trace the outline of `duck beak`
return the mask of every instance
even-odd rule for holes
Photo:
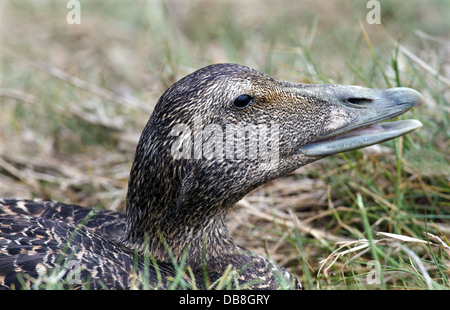
[[[422,127],[422,123],[417,120],[407,120],[379,123],[404,113],[413,107],[424,105],[424,98],[420,93],[411,88],[372,89],[356,86],[334,85],[318,85],[307,91],[315,93],[319,91],[334,105],[332,111],[338,111],[330,114],[330,125],[331,131],[304,145],[296,153],[308,156],[326,156],[360,148],[383,142],[403,135]]]

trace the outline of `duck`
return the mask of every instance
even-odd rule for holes
[[[122,289],[145,288],[168,289],[178,278],[183,288],[211,289],[219,288],[225,276],[232,277],[231,288],[261,289],[301,288],[301,284],[294,275],[265,256],[253,253],[235,243],[227,227],[226,217],[230,209],[248,193],[263,184],[290,173],[298,168],[331,155],[361,148],[399,137],[421,127],[420,121],[411,119],[386,122],[425,102],[419,91],[406,87],[375,89],[354,85],[294,83],[280,80],[254,69],[239,64],[217,63],[194,71],[173,84],[160,97],[139,139],[129,177],[125,212],[94,209],[51,200],[0,198],[0,289],[40,288],[43,274],[52,274],[69,289]]]

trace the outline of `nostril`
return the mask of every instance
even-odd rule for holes
[[[349,103],[357,105],[360,105],[374,101],[372,100],[374,99],[364,98],[348,98],[346,101]]]

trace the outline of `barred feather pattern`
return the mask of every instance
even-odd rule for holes
[[[39,289],[40,285],[49,284],[37,281],[44,274],[46,281],[53,280],[65,288],[76,289],[138,289],[147,288],[164,289],[169,286],[176,272],[172,264],[158,262],[157,267],[143,257],[117,241],[123,232],[125,224],[125,214],[120,212],[100,210],[92,214],[92,209],[48,200],[28,200],[0,199],[0,289],[19,289],[26,288]],[[275,289],[278,285],[272,275],[277,271],[285,281],[297,281],[289,272],[280,269],[263,257],[248,253],[241,257],[247,258],[252,257],[252,263],[248,266],[245,274],[236,276],[240,283],[250,285],[246,288],[259,289]],[[189,283],[195,282],[196,288],[205,289],[207,285],[199,272],[195,272],[194,279],[185,276],[184,279]],[[213,263],[209,269],[209,276],[213,281],[221,276],[219,270],[215,274]]]
[[[0,201],[0,287],[20,289],[24,287],[35,288],[36,280],[39,276],[50,272],[57,281],[66,280],[66,286],[74,289],[81,288],[97,289],[102,288],[127,289],[140,287],[139,281],[133,281],[144,268],[142,258],[131,250],[111,239],[107,236],[114,236],[114,231],[119,225],[114,225],[112,230],[108,230],[108,225],[100,225],[95,228],[95,223],[110,218],[118,220],[120,216],[110,212],[92,217],[89,226],[80,225],[83,215],[88,214],[90,210],[85,208],[48,201],[41,203],[37,201],[11,200]],[[164,265],[158,266],[160,271],[163,275],[167,273],[173,274],[173,268]],[[54,211],[59,208],[65,212],[52,214],[45,211]],[[156,276],[149,281],[157,284]],[[156,274],[153,269],[152,275]]]

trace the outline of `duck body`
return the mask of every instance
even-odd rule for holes
[[[123,233],[125,227],[126,215],[122,212],[107,210],[94,210],[90,208],[48,200],[38,199],[31,200],[13,199],[0,199],[0,216],[19,216],[49,219],[54,220],[65,221],[74,225],[82,224],[84,226],[95,231],[105,237],[117,241]]]
[[[150,258],[124,245],[119,241],[125,229],[126,214],[122,212],[103,210],[94,211],[90,208],[42,199],[29,200],[3,199],[0,203],[1,236],[0,241],[0,269],[2,273],[0,289],[20,289],[24,287],[35,289],[49,285],[35,280],[44,274],[53,274],[51,280],[59,282],[58,288],[77,289],[149,289],[186,288],[205,289],[210,288],[211,281],[219,279],[222,275],[218,270],[225,270],[228,266],[210,263],[208,279],[204,277],[203,270],[194,270],[192,277],[187,279],[186,284],[177,286],[173,284],[173,278],[177,273],[173,264],[159,261],[156,265],[149,263]],[[242,282],[244,289],[249,283],[253,289],[278,289],[276,280],[261,281],[261,275],[272,279],[274,271],[280,277],[294,283],[284,283],[285,287],[298,288],[302,287],[289,273],[266,259],[242,249],[242,255],[235,254],[232,259],[236,266],[243,267],[247,274]],[[230,262],[223,257],[225,262]]]
[[[357,86],[297,84],[281,81],[250,68],[234,64],[215,64],[195,71],[168,88],[158,101],[137,145],[129,180],[125,213],[103,210],[92,213],[90,209],[52,201],[0,199],[0,287],[7,288],[39,287],[39,274],[56,272],[58,281],[68,278],[67,287],[96,289],[171,288],[183,268],[182,288],[216,288],[225,276],[232,276],[232,287],[258,289],[299,288],[300,284],[293,275],[264,257],[252,253],[236,244],[231,237],[226,224],[226,216],[230,208],[250,191],[267,182],[326,156],[388,140],[417,129],[422,125],[415,120],[377,124],[423,103],[422,95],[411,89],[403,88],[376,90]]]
[[[59,288],[76,289],[138,289],[149,288],[166,289],[169,284],[159,278],[166,279],[174,276],[176,272],[173,265],[162,262],[158,262],[157,268],[138,253],[116,241],[119,235],[106,229],[97,227],[94,222],[105,224],[104,220],[113,218],[117,220],[126,214],[118,212],[102,212],[101,211],[80,225],[86,218],[76,221],[62,215],[46,217],[46,214],[36,217],[26,215],[2,218],[2,236],[8,243],[2,242],[2,265],[2,276],[0,289],[20,289],[25,286],[34,289],[45,287],[49,284]],[[57,208],[67,209],[82,214],[88,208],[57,203]],[[33,205],[40,201],[15,200],[8,200],[8,204]],[[40,283],[36,280],[43,274],[54,276],[47,279],[61,283]],[[204,282],[199,277],[197,289],[205,289]],[[117,226],[124,226],[123,222]]]

